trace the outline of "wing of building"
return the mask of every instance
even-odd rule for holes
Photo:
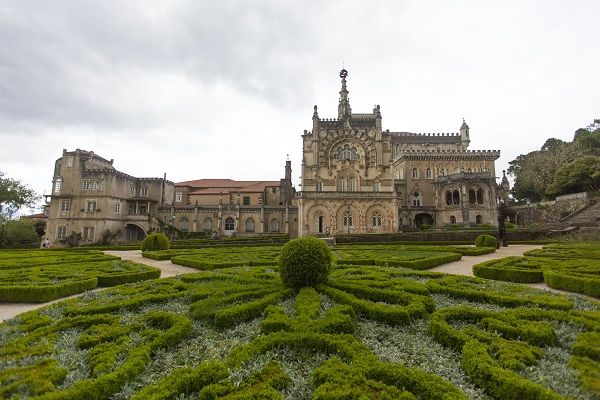
[[[291,179],[291,161],[286,161],[284,177],[277,181],[237,181],[229,179],[203,179],[174,183],[164,178],[137,178],[116,170],[113,163],[87,150],[65,151],[55,164],[52,193],[48,205],[48,235],[51,240],[60,240],[74,232],[82,235],[83,243],[96,241],[108,231],[119,234],[120,241],[134,241],[143,238],[149,231],[171,226],[182,232],[198,232],[223,235],[247,235],[269,233],[284,233],[290,235],[325,235],[337,233],[363,233],[394,232],[426,224],[438,227],[449,225],[497,224],[497,197],[507,195],[509,182],[504,178],[500,187],[496,183],[494,163],[501,153],[494,150],[469,150],[469,126],[463,121],[458,133],[421,134],[383,130],[380,107],[376,106],[371,113],[357,114],[351,110],[346,84],[347,70],[341,70],[341,87],[337,119],[322,119],[314,106],[312,131],[305,131],[302,136],[303,154],[301,169],[301,191],[295,192]]]
[[[337,119],[321,119],[316,105],[314,107],[312,131],[305,131],[303,137],[303,155],[301,177],[301,190],[297,195],[299,235],[339,233],[393,232],[426,224],[440,227],[449,224],[469,225],[474,224],[497,225],[497,190],[494,161],[500,156],[500,152],[493,150],[469,151],[469,126],[463,121],[459,133],[421,134],[383,130],[380,106],[375,106],[371,113],[353,114],[349,101],[346,78],[348,73],[344,70],[340,71],[341,85]]]

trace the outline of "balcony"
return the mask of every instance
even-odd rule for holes
[[[296,192],[296,199],[338,199],[342,198],[346,199],[357,198],[378,198],[385,199],[396,198],[396,192],[369,192],[347,191],[330,191],[312,192],[305,191],[307,192]]]

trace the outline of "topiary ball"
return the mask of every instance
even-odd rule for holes
[[[490,235],[485,234],[483,235],[479,235],[475,240],[475,246],[478,247],[488,247],[499,248],[499,242],[495,237]]]
[[[294,288],[300,288],[308,286],[312,286],[326,281],[330,271],[332,256],[331,251],[325,242],[314,237],[303,237],[294,239],[285,244],[282,250],[279,260],[279,269],[282,280],[286,286]]]
[[[170,241],[166,235],[162,233],[152,233],[145,238],[142,242],[141,246],[141,250],[143,251],[166,250],[170,248]]]

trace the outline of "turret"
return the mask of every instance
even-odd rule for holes
[[[463,122],[460,128],[461,144],[462,144],[464,149],[466,149],[469,145],[470,141],[469,134],[469,127],[465,121],[463,117]]]
[[[314,110],[312,120],[313,118],[313,132],[312,130],[313,135],[318,136],[319,122],[319,118],[317,109],[317,105],[314,105]]]

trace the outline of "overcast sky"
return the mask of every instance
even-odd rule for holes
[[[226,178],[252,180],[279,180],[288,153],[291,160],[296,184],[300,173],[302,131],[312,127],[313,104],[318,104],[321,118],[337,116],[340,68],[345,63],[353,112],[371,112],[374,104],[381,104],[384,130],[422,132],[458,132],[463,116],[471,128],[471,149],[499,149],[502,153],[496,169],[501,172],[515,156],[539,148],[549,136],[571,141],[574,131],[600,117],[600,51],[598,30],[600,1],[318,1],[87,1],[35,1],[17,0],[0,2],[0,170],[34,188],[39,194],[50,192],[54,161],[61,156],[63,148],[92,150],[107,159],[115,159],[115,168],[135,176],[166,176],[174,182],[202,178]]]

